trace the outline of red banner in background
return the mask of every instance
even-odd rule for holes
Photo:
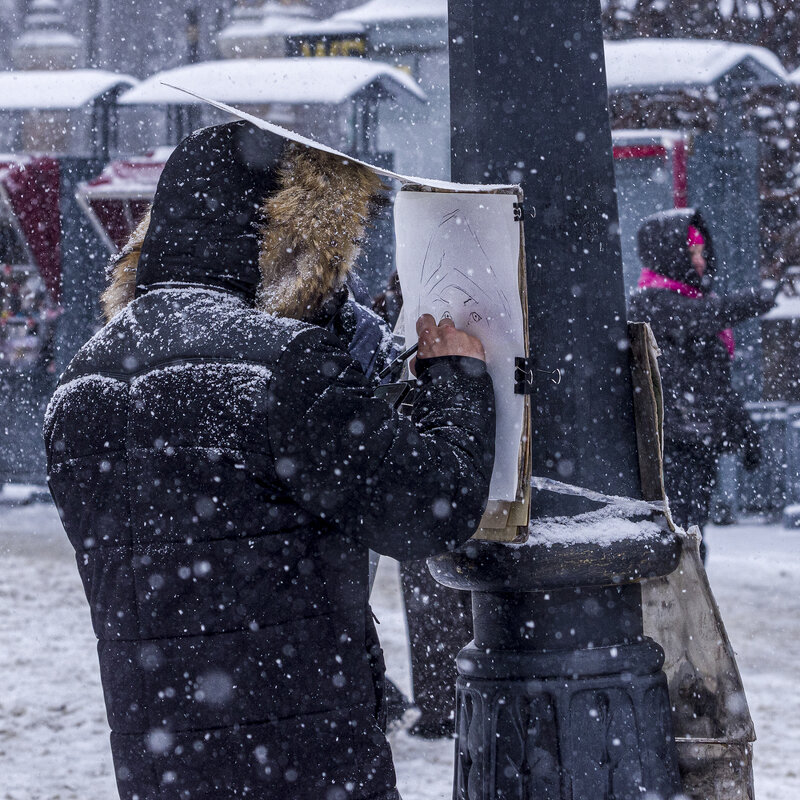
[[[57,159],[44,156],[33,156],[7,162],[0,161],[0,178],[7,193],[10,205],[49,294],[54,304],[58,304],[61,292],[60,207],[59,203],[60,185],[59,165]]]

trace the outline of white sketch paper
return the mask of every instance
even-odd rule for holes
[[[433,188],[455,192],[468,192],[512,189],[519,188],[512,184],[462,184],[421,177],[407,176],[370,163],[337,150],[319,142],[232,106],[203,96],[186,88],[162,81],[162,84],[190,95],[235,117],[250,122],[260,129],[268,131],[285,139],[341,157],[346,160],[366,167],[377,174],[399,181],[403,184],[418,184]]]
[[[520,223],[515,220],[514,205],[517,199],[515,194],[482,194],[400,191],[395,202],[395,222],[398,272],[402,291],[407,333],[412,336],[416,319],[423,313],[431,313],[438,322],[443,317],[450,317],[456,325],[481,339],[486,353],[488,370],[494,382],[497,412],[496,457],[490,492],[490,499],[513,501],[517,498],[520,448],[525,409],[523,396],[514,393],[516,357],[525,355],[523,314],[519,292]]]

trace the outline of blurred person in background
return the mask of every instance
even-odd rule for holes
[[[639,255],[643,266],[637,289],[630,298],[628,319],[649,322],[661,351],[659,362],[664,394],[664,456],[665,486],[673,518],[680,526],[699,525],[701,532],[708,521],[711,496],[715,484],[719,457],[724,451],[740,451],[745,469],[757,468],[762,458],[758,434],[747,414],[742,397],[731,386],[731,363],[736,349],[732,326],[767,312],[774,303],[776,289],[768,284],[720,296],[712,291],[716,266],[711,234],[699,211],[689,208],[659,212],[645,219],[638,232]],[[706,550],[704,541],[699,549],[705,561]]]

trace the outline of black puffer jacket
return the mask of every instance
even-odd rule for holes
[[[731,387],[731,356],[720,333],[729,327],[767,311],[772,305],[772,295],[753,289],[721,296],[712,293],[715,264],[711,237],[701,215],[695,209],[680,209],[653,215],[645,220],[639,231],[639,254],[644,267],[659,275],[687,286],[701,294],[697,297],[686,296],[671,288],[640,288],[632,294],[629,304],[629,320],[650,322],[662,354],[659,360],[665,398],[665,437],[667,442],[706,446],[716,450],[739,447],[749,434],[747,417],[741,398]],[[708,265],[702,281],[691,263],[687,245],[689,225],[697,227],[705,238]]]
[[[118,785],[125,800],[217,800],[224,797],[331,800],[394,798],[392,757],[378,721],[383,665],[367,601],[367,548],[399,558],[419,558],[461,543],[474,531],[485,505],[493,459],[494,416],[492,387],[483,363],[470,359],[434,359],[427,363],[412,421],[397,416],[383,401],[374,399],[365,376],[334,334],[318,326],[255,309],[256,286],[248,264],[221,263],[214,246],[203,256],[202,241],[218,241],[246,225],[252,200],[219,181],[206,185],[207,207],[179,237],[163,222],[195,188],[194,171],[224,164],[230,178],[240,155],[234,144],[243,129],[222,125],[184,143],[162,177],[142,251],[148,267],[133,299],[81,350],[64,375],[48,409],[46,429],[50,487],[75,550],[96,633]],[[195,260],[189,267],[177,256],[185,245]],[[246,241],[235,258],[253,259]],[[219,203],[228,211],[239,202],[239,214],[220,214]],[[256,256],[266,237],[254,237]]]

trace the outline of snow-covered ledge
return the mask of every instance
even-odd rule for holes
[[[555,517],[532,520],[529,527],[527,540],[520,542],[510,543],[512,547],[523,548],[542,545],[548,548],[557,546],[568,547],[579,545],[594,545],[604,548],[627,541],[635,541],[646,546],[647,542],[659,543],[666,537],[672,538],[662,524],[654,520],[632,520],[613,515],[614,508],[603,510],[573,517]]]

